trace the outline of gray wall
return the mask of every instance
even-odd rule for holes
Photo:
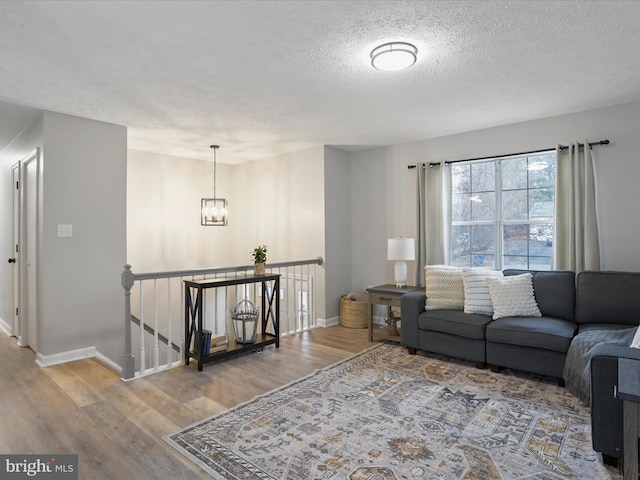
[[[611,140],[611,145],[592,149],[595,166],[602,258],[602,269],[640,271],[640,257],[637,253],[636,240],[640,235],[637,207],[640,202],[640,190],[637,185],[640,174],[640,102],[627,104],[478,131],[356,152],[352,154],[352,179],[353,252],[352,265],[352,281],[354,289],[373,284],[393,281],[393,273],[386,259],[385,244],[389,236],[415,236],[415,172],[407,169],[407,165],[422,162],[462,159],[519,152],[554,147],[558,142]],[[409,278],[413,277],[414,262],[409,262]],[[380,218],[375,218],[375,212],[381,213]]]
[[[43,169],[42,256],[40,260],[40,297],[38,353],[44,357],[94,346],[99,352],[118,362],[123,355],[122,334],[124,303],[119,276],[126,259],[126,127],[48,112],[42,115],[0,154],[5,179],[0,187],[3,217],[10,218],[11,210],[10,166],[38,147],[42,147]],[[11,285],[10,269],[3,268],[2,314],[4,319],[11,305],[11,295],[5,286]],[[57,224],[72,224],[74,235],[70,238],[57,238]],[[2,229],[2,246],[11,245],[11,229]]]
[[[140,273],[249,264],[250,259],[247,251],[240,259],[233,252],[234,238],[237,242],[239,223],[236,195],[232,181],[231,166],[218,163],[216,195],[228,199],[231,212],[229,225],[225,227],[204,227],[200,225],[200,210],[201,198],[213,197],[213,161],[187,159],[129,149],[127,167],[127,260],[134,272]]]
[[[192,268],[221,267],[252,264],[250,254],[256,245],[268,245],[267,263],[309,259],[325,256],[324,191],[324,147],[318,147],[236,165],[221,164],[220,160],[224,158],[224,146],[220,147],[218,155],[217,195],[229,201],[229,222],[227,227],[201,227],[199,218],[200,197],[213,195],[213,165],[211,161],[197,160],[130,150],[128,164],[128,231],[127,258],[135,273]],[[325,299],[324,266],[317,268],[318,282],[317,314],[320,319],[326,319],[328,304],[336,301]]]
[[[126,258],[126,127],[53,113],[44,112],[44,192],[42,286],[40,352],[45,355],[93,346],[101,353],[117,361],[123,356],[122,333],[124,299],[119,277]],[[57,238],[57,224],[73,224],[73,238]]]
[[[339,312],[340,296],[351,291],[351,207],[351,199],[350,188],[351,178],[350,157],[349,153],[332,147],[324,147],[324,205],[325,227],[324,233],[325,239],[325,263],[326,319],[337,323]]]

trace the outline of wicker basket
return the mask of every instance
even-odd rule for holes
[[[354,300],[351,299],[347,296],[342,296],[340,302],[340,325],[349,328],[367,328],[369,324],[370,314],[370,306],[368,301]]]

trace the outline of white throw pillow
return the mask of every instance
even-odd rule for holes
[[[464,289],[462,273],[462,267],[457,267],[445,265],[426,265],[425,271],[426,299],[425,310],[447,309],[460,310],[464,310]]]
[[[640,326],[636,331],[636,332],[632,341],[630,347],[635,348],[640,348]]]
[[[532,282],[532,276],[529,272],[521,275],[498,277],[487,277],[486,279],[493,307],[493,319],[516,316],[540,317],[541,313],[536,302]]]
[[[488,277],[503,277],[503,273],[499,270],[495,270],[479,268],[463,268],[463,274],[464,296],[464,313],[481,314],[491,316],[493,313],[493,307],[486,279]]]

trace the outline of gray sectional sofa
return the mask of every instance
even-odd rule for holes
[[[481,369],[488,363],[495,372],[504,367],[554,377],[564,386],[563,374],[568,351],[574,339],[597,338],[597,344],[586,350],[591,358],[586,360],[591,377],[587,379],[590,389],[594,449],[602,453],[608,463],[623,457],[622,434],[622,402],[613,396],[613,386],[617,384],[617,358],[621,356],[640,359],[640,350],[621,345],[610,344],[607,340],[608,331],[620,338],[619,331],[635,328],[640,324],[640,273],[583,271],[577,274],[569,271],[546,271],[504,270],[505,277],[531,272],[535,298],[542,317],[508,317],[494,320],[488,315],[468,314],[460,310],[425,310],[426,292],[421,290],[403,295],[401,303],[401,343],[411,353],[421,350],[472,361]]]

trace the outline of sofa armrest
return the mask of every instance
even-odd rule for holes
[[[640,350],[620,345],[602,344],[593,348],[591,363],[591,411],[593,446],[594,450],[613,457],[620,458],[624,457],[623,440],[623,402],[614,397],[614,389],[618,382],[618,358],[627,358],[640,360]]]
[[[401,296],[401,345],[409,348],[420,349],[419,338],[418,317],[425,309],[426,295],[425,291],[412,291]]]
[[[617,360],[619,358],[623,358],[640,360],[640,348],[633,348],[621,345],[609,344],[606,343],[595,346],[592,351],[592,364],[596,357],[613,357]]]

